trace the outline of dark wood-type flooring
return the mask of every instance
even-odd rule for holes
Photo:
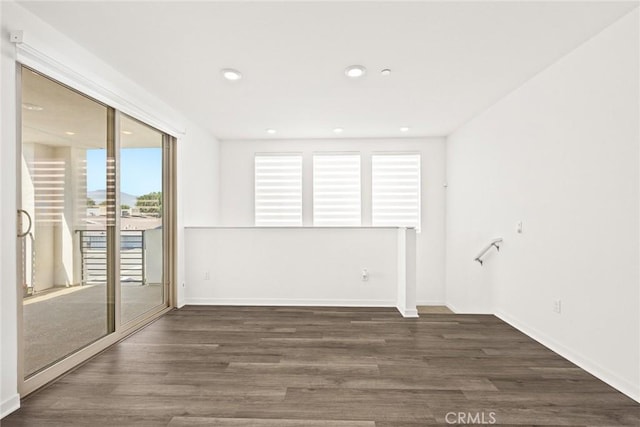
[[[174,311],[46,387],[23,400],[21,409],[2,420],[2,426],[275,426],[314,426],[361,427],[444,425],[448,421],[506,424],[640,426],[640,405],[493,316],[440,314],[424,314],[418,319],[403,319],[394,308],[189,307]]]

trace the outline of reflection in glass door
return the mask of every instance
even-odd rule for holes
[[[172,214],[175,139],[28,68],[22,67],[19,74],[21,104],[19,156],[18,241],[20,287],[22,295],[21,347],[20,358],[24,373],[20,386],[23,395],[35,390],[163,313],[170,304],[169,283],[173,273],[175,223]]]
[[[32,375],[113,331],[115,327],[110,320],[107,293],[107,252],[106,241],[108,217],[114,218],[112,192],[110,201],[107,183],[107,139],[108,117],[113,112],[109,108],[24,67],[21,74],[22,90],[21,199],[20,203],[22,283],[23,291],[23,362],[25,377]]]
[[[123,114],[120,121],[121,138],[120,156],[120,248],[121,323],[127,323],[160,306],[166,306],[166,295],[164,275],[164,257],[165,251],[163,199],[163,154],[164,134]]]

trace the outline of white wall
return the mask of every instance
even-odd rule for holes
[[[194,127],[178,141],[177,152],[178,173],[176,186],[178,190],[177,199],[178,208],[177,235],[177,282],[176,286],[177,294],[177,306],[181,308],[184,304],[185,281],[184,228],[188,226],[213,226],[219,224],[220,170],[220,146],[217,139],[199,128]]]
[[[5,366],[12,366],[12,361],[6,359],[2,338],[7,337],[11,338],[10,322],[7,322],[9,313],[4,309],[2,301],[0,301],[0,418],[15,407],[15,403],[11,401],[13,396],[15,396],[11,390],[7,392],[4,391],[6,384],[13,384],[12,378],[5,378]],[[4,186],[4,166],[0,171],[0,221],[4,219],[4,201],[5,195],[3,190]],[[0,244],[0,280],[4,278],[4,264],[1,260],[5,257],[5,245]],[[0,41],[0,82],[2,81],[4,71],[1,63],[1,59],[3,55],[1,51],[2,47],[2,43]],[[4,164],[5,158],[1,147],[2,141],[0,138],[0,165]],[[0,137],[4,136],[2,120],[0,120]],[[4,92],[0,83],[0,99],[1,101],[4,97]],[[0,241],[3,242],[3,227],[0,227]],[[3,110],[3,104],[0,100],[0,116],[2,118]],[[2,6],[0,3],[0,22],[2,22]],[[2,292],[3,288],[0,283],[0,295],[4,296]]]
[[[371,154],[377,152],[420,152],[422,160],[422,230],[416,237],[417,253],[417,300],[419,305],[436,304],[444,304],[444,225],[445,205],[443,185],[445,181],[445,151],[444,138],[432,138],[416,139],[412,138],[394,139],[283,140],[241,141],[222,141],[220,150],[221,170],[220,180],[221,184],[220,201],[221,224],[225,226],[254,226],[254,153],[283,153],[294,152],[303,154],[303,215],[304,225],[311,226],[313,222],[312,213],[312,155],[316,152],[360,152],[362,157],[362,166],[363,226],[371,225]]]
[[[178,193],[178,226],[215,224],[218,213],[217,201],[218,187],[218,143],[215,138],[161,101],[80,46],[12,1],[1,1],[0,6],[2,17],[0,74],[2,78],[1,87],[1,131],[0,158],[2,162],[0,173],[1,210],[0,215],[0,232],[2,237],[0,251],[0,300],[2,324],[0,340],[1,348],[0,416],[16,408],[18,403],[17,389],[16,266],[16,107],[15,73],[16,57],[15,46],[9,42],[9,32],[13,30],[23,30],[26,44],[42,54],[34,62],[43,62],[39,70],[127,112],[132,115],[170,132],[183,131],[178,137],[178,187],[184,191]],[[184,277],[184,266],[179,263],[178,268],[179,281]],[[182,298],[183,289],[179,287],[178,300]],[[179,262],[185,261],[183,254],[179,253]],[[179,244],[183,232],[179,229]]]
[[[0,75],[1,79],[0,90],[0,113],[2,114],[0,122],[0,158],[2,166],[0,170],[0,198],[2,202],[0,216],[0,234],[3,238],[0,243],[0,307],[2,322],[0,341],[1,364],[0,393],[0,418],[19,407],[19,397],[17,393],[17,337],[16,312],[17,308],[16,259],[16,217],[15,190],[16,186],[15,117],[15,95],[13,55],[13,47],[8,41],[7,29],[4,23],[7,18],[8,3],[0,2],[2,24],[0,38]]]
[[[637,9],[544,71],[450,136],[447,145],[447,302],[460,312],[493,312],[549,347],[636,399],[640,399],[639,150],[639,70],[638,15]],[[472,261],[475,254],[490,238],[505,237],[500,253],[493,253],[483,268]],[[554,300],[562,300],[561,314],[553,313]],[[523,221],[523,234],[516,234],[517,221]]]
[[[313,227],[267,228],[187,228],[185,232],[186,246],[186,303],[192,304],[283,305],[340,306],[399,306],[398,298],[402,296],[402,314],[415,315],[415,299],[403,297],[412,294],[406,288],[407,280],[399,275],[399,266],[415,271],[415,257],[414,231],[394,228],[317,228]],[[362,269],[368,270],[368,280],[362,281]],[[408,281],[415,289],[415,281]],[[399,287],[403,292],[399,296]]]

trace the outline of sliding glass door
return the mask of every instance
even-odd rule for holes
[[[164,270],[163,265],[165,217],[163,213],[163,147],[164,135],[160,132],[123,114],[120,121],[121,136],[120,153],[120,225],[121,317],[124,324],[164,304],[166,292],[164,288]]]
[[[105,237],[107,230],[107,126],[109,108],[27,69],[22,72],[22,108],[21,209],[23,249],[21,255],[23,278],[23,321],[24,373],[29,376],[113,331],[113,325],[108,324],[106,253]],[[89,188],[102,189],[100,199]],[[96,237],[87,241],[86,234]]]
[[[21,360],[25,382],[42,375],[43,380],[33,382],[32,389],[51,379],[120,338],[131,328],[149,321],[168,307],[172,256],[172,212],[162,196],[171,195],[171,158],[173,138],[28,68],[20,69],[21,123],[18,217],[20,291],[22,295]]]

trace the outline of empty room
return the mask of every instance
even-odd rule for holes
[[[5,426],[108,426],[415,427],[429,425],[515,425],[640,426],[640,1],[51,1],[1,0],[0,5],[0,425]]]

